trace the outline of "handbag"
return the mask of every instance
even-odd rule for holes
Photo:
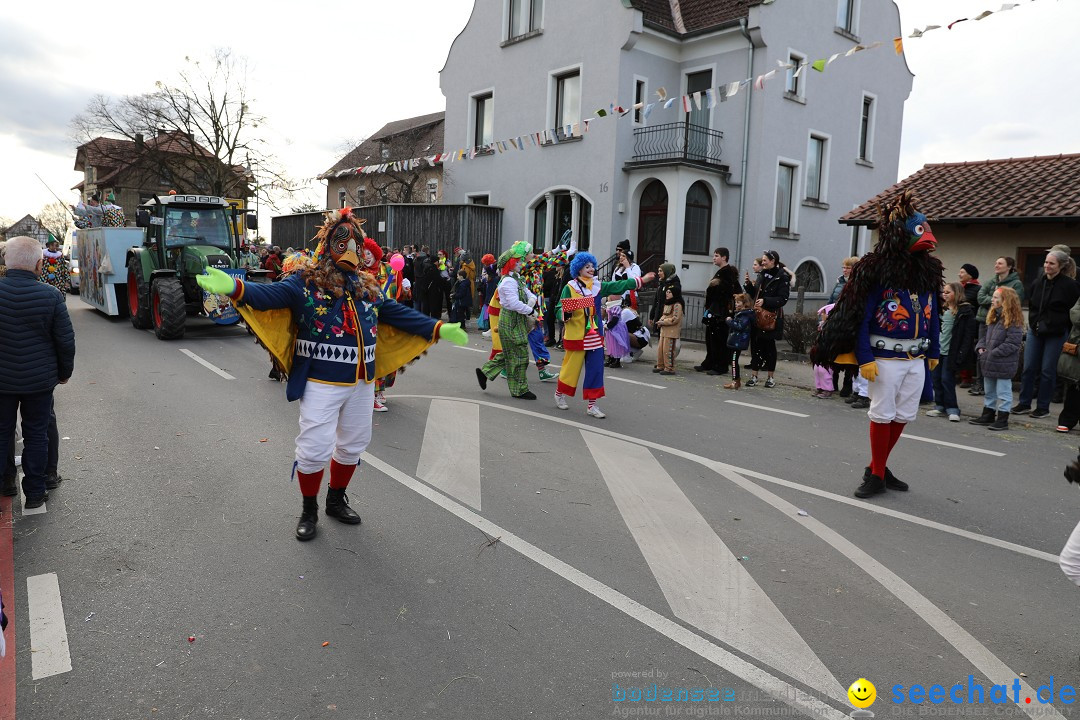
[[[753,311],[754,313],[754,324],[760,331],[771,331],[775,329],[777,321],[778,312],[768,310],[763,307],[760,308],[755,306]],[[755,301],[760,299],[763,283],[759,283],[758,290],[756,294]]]
[[[1062,349],[1063,353],[1074,356],[1078,356],[1078,343],[1065,342]]]

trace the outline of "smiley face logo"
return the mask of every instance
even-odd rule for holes
[[[860,678],[851,685],[848,689],[848,697],[853,706],[860,709],[865,709],[872,705],[876,699],[876,688],[872,683],[864,678]]]

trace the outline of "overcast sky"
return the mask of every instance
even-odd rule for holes
[[[339,1],[246,3],[226,12],[232,5],[191,0],[182,4],[156,3],[93,5],[72,2],[4,3],[0,12],[0,216],[14,220],[37,212],[53,198],[34,176],[37,172],[64,200],[75,201],[74,147],[69,123],[95,93],[114,97],[151,91],[156,80],[173,80],[185,57],[206,57],[217,47],[228,47],[250,63],[249,95],[257,112],[267,117],[274,150],[292,177],[309,179],[309,191],[285,205],[324,201],[325,185],[312,179],[343,155],[348,142],[368,136],[388,121],[444,110],[438,75],[453,40],[469,18],[474,0],[419,0],[412,2]],[[905,111],[900,176],[905,177],[926,163],[1080,152],[1080,95],[1073,86],[1074,44],[1080,19],[1079,0],[1016,0],[1016,9],[905,41],[907,60],[916,80]],[[944,24],[1002,6],[1002,0],[898,0],[903,36],[929,24]],[[814,2],[833,14],[836,0],[776,0],[777,7],[786,2]],[[572,0],[575,7],[619,0]],[[765,91],[780,92],[779,83],[769,83]],[[837,62],[859,62],[857,55]]]

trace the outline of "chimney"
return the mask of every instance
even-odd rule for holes
[[[136,149],[141,151],[144,147],[144,137],[142,133],[136,133],[134,138]]]

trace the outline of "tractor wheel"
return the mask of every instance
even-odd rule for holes
[[[175,277],[157,279],[153,284],[151,295],[151,308],[155,335],[161,340],[178,339],[184,337],[186,314],[186,303],[184,293],[180,281]]]
[[[149,289],[147,283],[142,276],[140,264],[136,258],[132,258],[128,264],[128,273],[126,286],[128,311],[132,325],[138,329],[146,329],[152,326],[151,309],[148,301]]]

